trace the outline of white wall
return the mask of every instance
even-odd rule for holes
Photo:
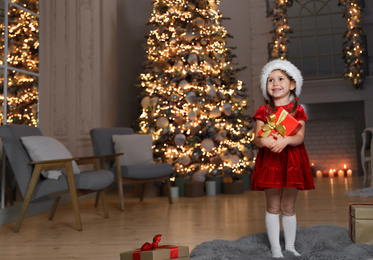
[[[41,18],[40,29],[40,86],[39,91],[40,127],[45,135],[56,137],[65,144],[74,156],[92,154],[91,143],[89,137],[89,130],[94,127],[116,124],[115,112],[117,111],[117,101],[113,98],[117,96],[117,64],[116,59],[117,55],[116,42],[117,35],[116,28],[116,0],[79,0],[75,1],[63,0],[40,0],[40,14]]]

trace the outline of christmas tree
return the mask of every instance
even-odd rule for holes
[[[5,38],[1,36],[0,51],[0,64],[4,66],[7,61],[8,71],[1,71],[0,84],[0,99],[4,100],[4,73],[7,73],[8,82],[5,86],[7,85],[7,124],[18,124],[37,125],[38,107],[38,72],[39,56],[38,52],[39,44],[39,22],[37,17],[31,13],[19,8],[17,4],[22,4],[22,7],[27,8],[37,14],[38,12],[38,0],[25,0],[19,1],[12,0],[13,4],[8,4],[8,9],[7,18],[4,10],[0,10],[0,20],[1,18],[0,31],[1,35],[5,36],[5,29],[7,29],[7,35],[8,45],[7,54],[5,54]],[[4,103],[2,101],[1,108],[0,119],[2,123],[4,119],[3,108]],[[8,19],[8,27],[5,28],[5,19]]]
[[[177,176],[231,174],[240,174],[248,171],[252,165],[252,135],[251,117],[245,114],[247,99],[243,85],[236,77],[240,69],[234,68],[232,61],[234,57],[226,40],[229,35],[221,23],[223,19],[222,15],[218,9],[219,0],[155,0],[152,14],[149,24],[153,26],[147,38],[147,55],[145,65],[145,70],[140,76],[142,90],[141,97],[142,113],[138,120],[139,132],[153,135],[153,149],[156,161],[164,161],[174,164],[174,171]]]

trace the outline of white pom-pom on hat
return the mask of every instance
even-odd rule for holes
[[[295,92],[296,96],[298,97],[301,93],[303,82],[303,78],[299,69],[289,61],[285,60],[277,59],[269,62],[263,67],[261,75],[261,90],[263,95],[266,100],[270,100],[267,91],[267,80],[269,76],[273,70],[281,70],[283,71],[295,80],[296,85]],[[291,97],[292,99],[295,97]]]

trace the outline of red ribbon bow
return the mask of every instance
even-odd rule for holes
[[[147,242],[142,245],[141,250],[151,250],[157,248],[162,236],[163,235],[159,234],[155,236],[154,235],[153,242],[154,243],[149,243]]]
[[[149,243],[147,242],[143,244],[140,250],[135,251],[132,253],[133,259],[134,260],[141,260],[141,256],[140,255],[142,251],[147,251],[157,249],[170,249],[170,259],[177,258],[178,258],[178,247],[166,245],[162,246],[159,246],[159,243],[161,239],[162,234],[159,234],[153,237],[153,243]]]

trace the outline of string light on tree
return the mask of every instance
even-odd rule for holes
[[[365,80],[366,74],[364,70],[365,65],[367,56],[366,49],[366,37],[362,29],[362,17],[363,1],[353,0],[340,0],[340,3],[344,9],[344,15],[346,19],[346,31],[344,37],[345,41],[343,46],[344,50],[345,70],[344,74],[345,78],[349,78],[352,82],[355,87],[362,87]]]
[[[287,17],[287,9],[292,6],[294,0],[275,0],[275,6],[271,13],[273,17],[273,21],[274,27],[273,32],[272,41],[269,45],[269,59],[271,60],[275,59],[279,59],[288,60],[288,53],[289,33],[291,33],[291,29],[288,24]]]
[[[218,8],[219,0],[155,0],[152,14],[149,24],[153,26],[147,38],[147,59],[145,63],[145,70],[140,76],[142,90],[141,99],[142,112],[138,120],[140,132],[153,135],[155,159],[172,163],[177,175],[190,175],[194,173],[210,174],[227,173],[239,174],[248,170],[252,165],[252,132],[251,119],[244,111],[247,104],[247,97],[242,82],[236,79],[236,74],[241,69],[236,69],[232,63],[233,55],[226,41],[228,33],[221,24],[223,18]]]
[[[8,15],[8,45],[7,62],[9,66],[20,70],[8,70],[7,93],[7,124],[18,124],[37,125],[38,109],[38,77],[23,73],[20,71],[26,71],[34,73],[38,73],[39,56],[38,52],[39,44],[39,27],[38,18],[28,12],[9,4]],[[18,4],[38,14],[38,0],[11,0],[11,2]],[[5,54],[5,43],[4,39],[5,31],[5,22],[0,23],[0,32],[2,36],[0,42],[0,64],[4,66]],[[0,77],[0,93],[4,93],[4,76]],[[4,120],[3,109],[1,109],[0,117],[1,123]],[[1,106],[4,104],[4,96],[0,94]],[[5,14],[0,14],[2,18]]]

